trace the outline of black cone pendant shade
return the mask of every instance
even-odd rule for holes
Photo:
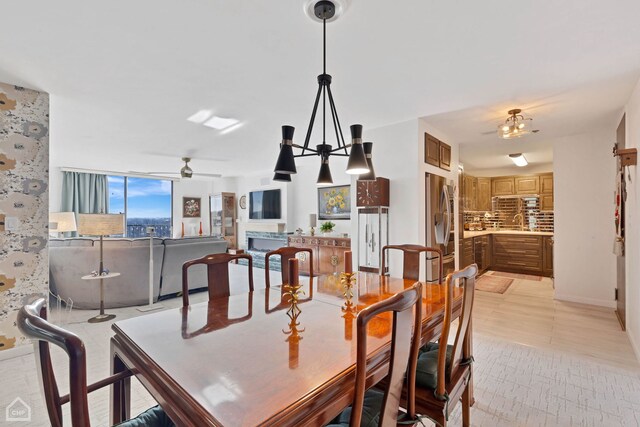
[[[285,174],[275,173],[273,179],[273,181],[286,182],[291,182],[291,175],[289,174]]]
[[[358,175],[369,172],[369,168],[362,143],[362,125],[357,124],[355,125],[351,125],[352,143],[346,172],[347,174]]]
[[[295,128],[291,126],[285,125],[282,128],[282,141],[280,151],[274,171],[277,174],[293,174],[297,173],[292,146],[294,141],[292,141]]]
[[[364,142],[363,147],[369,168],[369,172],[359,176],[358,180],[371,181],[375,181],[376,177],[372,161],[372,150],[373,142]]]
[[[320,186],[330,185],[334,183],[333,182],[329,165],[329,161],[328,158],[323,158],[322,161],[317,181],[317,185]]]

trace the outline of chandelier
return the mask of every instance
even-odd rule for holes
[[[513,109],[508,111],[509,117],[503,123],[498,126],[498,135],[504,139],[510,139],[522,137],[532,132],[531,128],[532,118],[526,118],[520,114],[523,110],[519,109]]]
[[[282,138],[279,155],[274,170],[275,174],[272,180],[277,181],[291,182],[291,174],[297,174],[295,162],[295,157],[320,156],[320,169],[317,181],[318,186],[333,184],[329,164],[330,156],[339,156],[348,157],[346,174],[361,175],[360,179],[375,180],[375,175],[371,161],[372,142],[362,142],[362,125],[356,124],[350,126],[351,134],[351,144],[345,143],[331,88],[332,77],[326,73],[326,23],[336,15],[336,7],[333,1],[316,1],[314,8],[314,14],[317,19],[322,21],[323,29],[323,71],[317,78],[318,88],[303,146],[293,143],[294,127],[287,125],[282,126]],[[322,101],[322,143],[313,147],[309,145],[320,101]],[[328,105],[336,141],[335,147],[327,143],[327,107]],[[294,154],[294,148],[300,152]]]

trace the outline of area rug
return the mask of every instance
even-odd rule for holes
[[[509,278],[502,277],[498,277],[491,275],[485,275],[476,280],[476,289],[482,291],[503,294],[509,287],[513,283],[513,279]]]
[[[493,271],[490,273],[494,276],[497,276],[509,278],[514,279],[521,279],[533,281],[541,281],[543,277],[539,276],[531,275],[505,272]]]

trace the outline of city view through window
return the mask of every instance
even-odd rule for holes
[[[126,220],[126,237],[130,238],[147,237],[146,228],[152,225],[156,230],[156,237],[171,237],[172,215],[172,182],[168,180],[132,177],[114,176],[108,176],[109,194],[109,213],[124,213]]]

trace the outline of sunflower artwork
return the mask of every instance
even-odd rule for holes
[[[319,219],[323,220],[334,219],[350,219],[351,206],[350,193],[350,185],[345,185],[343,186],[328,187],[318,188],[318,197]]]

